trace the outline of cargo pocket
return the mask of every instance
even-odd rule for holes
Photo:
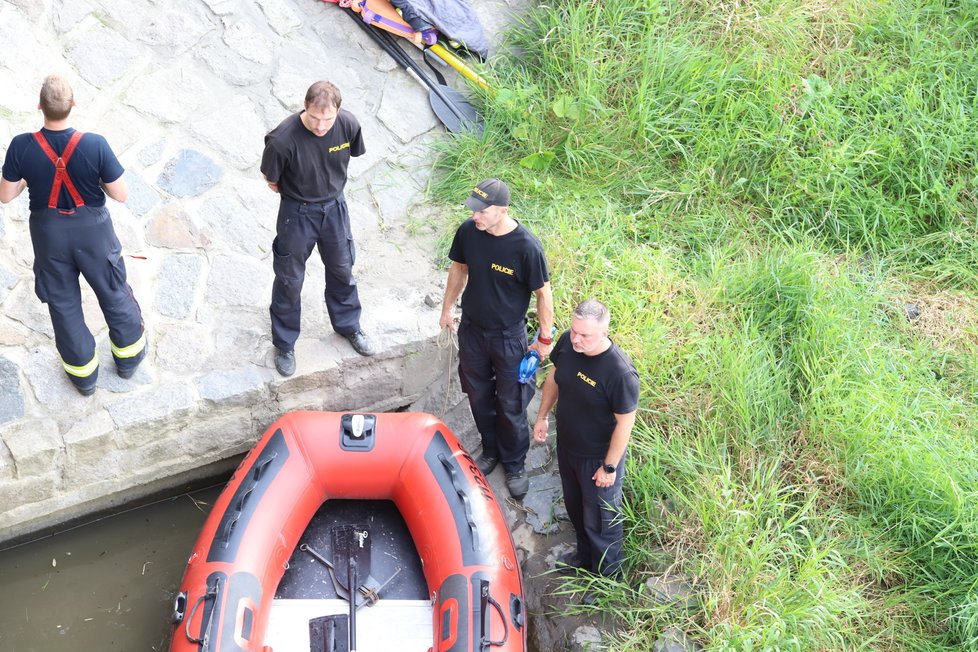
[[[293,270],[293,255],[289,253],[281,253],[279,243],[279,237],[273,239],[272,247],[273,261],[273,270],[277,284],[283,292],[285,303],[290,305],[299,300],[301,289],[300,280]]]
[[[127,279],[125,266],[120,249],[115,251],[110,251],[107,255],[107,285],[112,291],[116,291],[126,286]]]
[[[34,274],[35,278],[34,287],[37,298],[44,304],[48,304],[48,294],[44,271],[35,265],[34,268]]]

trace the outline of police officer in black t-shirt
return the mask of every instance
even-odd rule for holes
[[[352,270],[355,260],[355,250],[347,205],[343,194],[350,158],[366,153],[359,123],[353,114],[341,108],[341,91],[329,81],[319,81],[310,86],[305,97],[304,110],[288,117],[267,135],[260,168],[269,187],[281,196],[275,238],[272,244],[274,279],[270,309],[272,337],[276,352],[276,367],[283,376],[291,376],[295,370],[294,346],[300,331],[302,290],[306,261],[317,245],[325,267],[325,301],[333,330],[348,339],[359,355],[371,356],[377,351],[360,326],[361,306]]]
[[[573,313],[571,329],[560,337],[550,356],[552,367],[545,381],[537,420],[534,426],[534,439],[541,443],[546,441],[549,425],[548,414],[556,402],[557,456],[565,503],[577,540],[577,550],[559,560],[563,564],[608,576],[619,574],[622,563],[623,527],[620,518],[625,452],[636,417],[639,392],[638,375],[630,359],[608,336],[610,317],[608,309],[597,300],[589,299],[580,304]]]
[[[535,295],[541,336],[530,346],[545,359],[552,347],[550,337],[553,321],[553,306],[548,270],[542,246],[536,237],[509,215],[510,192],[500,179],[486,179],[475,188],[465,203],[473,212],[472,217],[458,228],[449,252],[451,261],[440,321],[442,327],[455,328],[454,306],[461,293],[462,316],[458,326],[459,374],[462,390],[467,394],[474,420],[482,438],[482,452],[476,461],[483,474],[489,474],[500,462],[505,470],[507,488],[513,497],[521,498],[527,493],[529,484],[523,467],[530,440],[526,408],[536,388],[532,383],[518,383],[519,365],[527,350],[526,314],[531,295]]]
[[[145,356],[146,346],[141,311],[128,284],[120,246],[106,204],[106,194],[117,201],[126,201],[128,190],[122,177],[124,170],[102,135],[80,132],[68,126],[69,113],[75,105],[72,88],[65,79],[52,74],[42,84],[39,106],[44,116],[44,126],[39,132],[16,135],[7,150],[0,182],[0,203],[10,202],[26,188],[29,192],[30,230],[34,254],[35,291],[39,299],[48,305],[58,349],[66,375],[83,396],[95,393],[99,367],[94,338],[84,322],[78,276],[82,274],[95,293],[109,329],[111,348],[118,375],[129,379]]]

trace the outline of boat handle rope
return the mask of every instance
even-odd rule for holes
[[[255,464],[251,473],[251,481],[238,498],[234,507],[234,516],[228,520],[219,537],[221,543],[221,547],[226,549],[229,545],[233,532],[249,498],[254,491],[265,470],[277,456],[277,453],[273,452],[265,458],[258,460]]]
[[[193,620],[195,614],[200,604],[210,597],[216,598],[219,592],[220,579],[215,579],[213,587],[210,588],[196,600],[185,623],[185,634],[189,642],[201,645],[201,650],[206,650],[209,638],[210,629],[215,618],[211,617],[208,621],[202,637],[198,638],[191,635],[190,630],[190,626]]]
[[[489,582],[485,580],[480,580],[481,584],[480,590],[481,602],[481,610],[483,617],[481,625],[482,630],[481,635],[480,650],[485,650],[492,646],[504,646],[508,639],[508,625],[506,617],[500,604],[491,597],[489,590]],[[490,622],[490,616],[487,607],[489,605],[493,606],[499,615],[504,627],[503,638],[499,641],[494,641],[489,638]]]
[[[439,454],[438,458],[449,473],[454,488],[462,503],[464,510],[466,520],[469,527],[473,542],[473,549],[477,551],[481,549],[478,533],[478,527],[472,513],[470,501],[465,486],[451,461],[443,454]]]

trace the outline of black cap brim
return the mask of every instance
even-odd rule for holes
[[[465,200],[464,205],[471,210],[475,212],[480,212],[493,205],[473,195]]]

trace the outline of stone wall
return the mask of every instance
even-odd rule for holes
[[[274,371],[250,369],[208,373],[196,378],[155,387],[133,400],[130,396],[108,404],[80,419],[49,414],[21,420],[0,430],[4,446],[0,448],[0,504],[5,506],[0,516],[0,543],[102,512],[229,470],[273,421],[286,411],[300,409],[347,411],[388,411],[441,402],[449,390],[453,408],[459,399],[456,388],[445,385],[449,353],[430,339],[390,348],[376,358],[362,358],[351,352],[336,363],[310,369],[311,361],[305,360],[306,373],[288,379],[268,378]]]

